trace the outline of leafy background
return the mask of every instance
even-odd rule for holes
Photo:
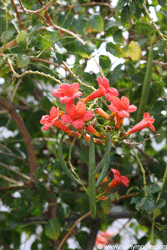
[[[166,72],[167,10],[166,0],[155,1],[119,0],[114,8],[111,1],[99,1],[95,2],[83,0],[73,1],[44,1],[39,0],[29,1],[10,1],[0,0],[0,89],[1,93],[0,102],[0,133],[0,191],[1,203],[8,209],[4,212],[0,212],[0,249],[19,249],[23,232],[29,237],[36,236],[30,249],[56,249],[70,228],[79,217],[89,212],[89,204],[87,195],[65,175],[60,166],[57,153],[60,131],[52,128],[46,132],[41,131],[40,116],[47,114],[53,105],[62,105],[51,95],[53,88],[58,87],[59,81],[68,83],[79,82],[86,97],[92,91],[83,84],[97,88],[97,78],[100,73],[100,69],[109,80],[111,86],[117,88],[120,94],[127,96],[132,104],[139,106],[142,87],[146,70],[146,65],[152,37],[155,37],[153,56],[153,69],[148,101],[145,110],[155,118],[156,137],[141,144],[136,151],[145,169],[147,186],[148,198],[144,196],[142,173],[131,148],[122,143],[112,148],[110,159],[110,167],[116,168],[130,179],[130,186],[128,190],[123,186],[118,187],[108,200],[98,204],[97,217],[94,221],[89,217],[81,222],[70,235],[77,243],[76,249],[92,249],[98,230],[104,230],[119,218],[129,218],[128,229],[123,225],[122,230],[128,230],[133,229],[135,242],[130,243],[144,245],[149,243],[151,236],[151,228],[155,211],[154,240],[166,245],[166,219],[167,215],[166,194],[167,185],[165,181],[161,191],[166,165],[166,142],[167,110],[166,91],[167,76]],[[82,179],[87,180],[88,145],[82,141],[75,144],[73,151],[73,163]],[[128,46],[133,41],[137,42],[141,50],[141,57],[129,58],[126,53]],[[149,130],[145,130],[133,136],[134,142],[140,142],[154,134]],[[67,161],[71,139],[69,138],[64,146],[64,157]],[[97,163],[103,154],[105,147],[96,146]],[[136,123],[136,115],[132,114],[130,122],[125,123],[125,130]],[[122,236],[121,231],[112,239],[112,243],[121,244]],[[125,194],[135,194],[132,198],[128,197],[114,202],[111,200]],[[156,22],[152,20],[150,10],[156,12]],[[112,208],[119,206],[123,209],[114,214]],[[70,249],[66,241],[62,249]],[[162,194],[157,205],[156,201],[159,194]],[[137,236],[143,230],[143,236]],[[138,51],[131,54],[137,55]],[[43,7],[42,11],[36,12]],[[85,226],[88,230],[84,231]]]

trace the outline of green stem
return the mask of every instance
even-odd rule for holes
[[[133,151],[134,155],[141,169],[143,177],[143,181],[144,191],[146,198],[148,195],[146,189],[146,181],[145,170],[140,160],[135,151],[134,149]]]
[[[90,138],[89,149],[89,170],[88,174],[89,180],[89,201],[91,214],[93,219],[95,219],[96,213],[96,189],[95,185],[96,183],[94,171],[95,171],[95,148],[93,135],[92,134]]]
[[[71,158],[72,150],[74,146],[75,142],[77,138],[74,138],[70,147],[69,151],[68,162],[71,169],[71,171],[76,177],[79,181],[86,193],[88,194],[88,192],[86,188],[85,187],[84,182],[80,179],[79,175],[75,172],[75,168],[71,162]]]
[[[59,84],[62,84],[61,81],[60,81],[54,77],[49,74],[46,74],[42,72],[37,71],[33,71],[29,70],[30,71],[27,71],[20,75],[16,73],[14,76],[14,77],[19,78],[21,78],[29,74],[33,74],[42,76],[43,78],[43,76],[47,78],[49,78]]]
[[[163,189],[165,183],[167,179],[167,164],[166,166],[162,182],[161,188],[159,193],[158,194],[156,201],[156,206],[161,196]],[[153,212],[152,226],[151,231],[151,245],[154,245],[154,233],[155,223],[156,211],[156,207]]]
[[[153,43],[151,43],[150,49],[148,57],[147,67],[146,68],[146,72],[143,85],[141,97],[140,103],[137,116],[137,122],[141,121],[142,120],[146,105],[147,105],[148,97],[150,89],[150,84],[152,72],[153,56]]]

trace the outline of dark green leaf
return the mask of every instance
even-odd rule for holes
[[[111,66],[111,61],[109,57],[104,55],[100,55],[99,60],[100,66],[101,66],[103,70],[109,70]]]
[[[117,5],[115,9],[116,13],[121,9],[122,9],[122,7],[128,2],[125,0],[118,0],[118,1]]]
[[[163,7],[165,7],[166,3],[166,0],[158,0],[158,3]]]
[[[166,205],[166,201],[162,199],[160,199],[158,203],[157,205],[156,203],[156,208],[159,209],[160,209]]]
[[[131,12],[130,7],[131,6],[127,5],[125,6],[124,6],[122,11],[121,14],[121,21],[125,23],[129,22],[130,20]]]
[[[107,43],[106,47],[106,51],[117,57],[121,57],[123,54],[124,53],[120,47],[115,44],[110,42],[111,43]]]
[[[155,207],[155,201],[151,198],[147,198],[146,203],[145,201],[144,206],[145,210],[149,213],[151,213]]]

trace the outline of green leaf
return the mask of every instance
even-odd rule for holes
[[[163,10],[160,10],[162,14],[166,17],[167,17],[167,11],[162,9]]]
[[[119,0],[115,9],[116,15],[117,13],[120,9],[122,9],[122,8],[127,2],[127,0]]]
[[[1,39],[3,43],[4,43],[12,38],[15,32],[15,30],[14,29],[11,29],[4,31],[1,36]]]
[[[135,206],[138,211],[139,209],[140,211],[141,207],[143,207],[143,206],[147,200],[147,199],[148,198],[144,197],[135,205],[137,206]]]
[[[155,201],[151,198],[147,198],[146,202],[144,203],[144,207],[147,212],[150,213],[152,212],[155,207]]]
[[[162,5],[160,6],[165,7],[166,3],[166,0],[158,0],[159,5]]]
[[[94,31],[98,31],[100,32],[104,30],[104,25],[102,17],[99,15],[94,15],[90,17],[89,20],[89,25],[92,29]]]
[[[74,18],[73,23],[73,27],[76,31],[82,35],[84,35],[87,28],[87,21],[85,16],[81,15],[78,16],[80,17],[76,18],[78,19]]]
[[[53,105],[52,104],[49,99],[45,96],[41,99],[40,98],[40,102],[39,100],[41,108],[45,111],[47,112],[45,113],[49,113],[50,110]]]
[[[130,7],[131,6],[127,5],[125,6],[124,6],[122,11],[121,14],[121,21],[125,23],[129,22],[130,20],[131,12]]]
[[[109,20],[109,21],[105,23],[105,29],[106,31],[115,26],[121,26],[122,22],[121,24],[121,21],[117,21]]]
[[[22,48],[26,48],[27,42],[27,31],[23,30],[24,31],[20,31],[16,38],[16,39],[18,46],[20,46]]]
[[[147,23],[143,22],[138,22],[137,24],[136,22],[135,29],[135,33],[138,34],[142,35],[143,37],[143,35],[150,36],[152,34],[153,30],[153,26]]]
[[[160,209],[161,208],[165,206],[166,205],[166,201],[164,199],[160,199],[162,200],[159,200],[158,205],[157,203],[156,208]]]
[[[122,57],[124,53],[124,52],[120,47],[115,44],[111,42],[107,44],[106,47],[106,51],[117,57]]]
[[[95,45],[90,42],[86,42],[85,47],[85,49],[88,55],[91,55],[96,47]]]
[[[29,64],[30,60],[29,61],[29,56],[22,54],[18,54],[17,59],[17,63],[19,68],[25,67],[25,66]]]
[[[156,193],[160,191],[162,189],[157,185],[156,184],[152,186],[151,191],[152,193]]]
[[[51,239],[56,241],[60,235],[61,231],[61,225],[58,219],[56,218],[51,219],[46,225],[45,228],[45,232],[46,236],[47,236]]]
[[[85,44],[85,46],[78,41],[77,41],[74,46],[75,50],[75,52],[79,55],[84,58],[90,58],[90,52],[91,54],[94,49],[96,47],[90,43],[89,42]]]
[[[124,37],[123,39],[122,30],[118,29],[120,30],[118,30],[113,34],[113,38],[115,43],[123,43]]]
[[[100,55],[99,59],[99,63],[103,70],[109,70],[111,66],[111,61],[109,57],[105,55]]]

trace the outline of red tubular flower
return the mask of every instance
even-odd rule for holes
[[[74,83],[70,85],[71,84],[63,83],[63,84],[59,86],[61,87],[58,89],[54,89],[52,92],[52,93],[55,97],[59,98],[60,102],[63,103],[69,104],[70,103],[74,103],[74,99],[79,97],[83,94],[81,93],[83,92],[79,91],[79,85],[78,83]]]
[[[110,232],[104,231],[106,232],[103,232],[99,234],[98,235],[96,238],[95,245],[100,246],[98,247],[103,247],[104,248],[108,243],[109,245],[109,243],[111,239],[112,236],[113,238],[113,234]]]
[[[116,116],[116,118],[117,122],[115,126],[115,129],[119,129],[122,125],[123,124],[123,120],[125,117],[129,117],[129,113],[134,112],[137,110],[137,107],[133,105],[129,105],[129,99],[123,95],[120,100],[119,98],[114,96],[110,99],[112,103],[113,104],[109,105],[109,109],[114,113],[112,114]]]
[[[71,130],[60,120],[59,119],[59,109],[53,106],[50,111],[50,115],[48,115],[42,116],[41,120],[40,121],[41,124],[45,124],[44,125],[42,129],[45,131],[49,129],[51,125],[52,125],[58,128],[67,133],[71,136],[75,136],[75,132]]]
[[[86,130],[92,134],[100,138],[103,138],[103,135],[96,130],[93,126],[89,125],[86,127],[85,128]]]
[[[137,124],[131,129],[127,132],[126,132],[124,136],[126,137],[127,136],[131,134],[141,130],[147,127],[150,127],[155,133],[155,128],[152,124],[154,123],[155,119],[151,117],[149,117],[149,113],[144,113],[143,120],[141,121]]]
[[[109,189],[111,189],[121,184],[122,183],[126,186],[130,185],[129,184],[129,179],[126,177],[121,175],[121,174],[118,170],[114,169],[112,169],[112,171],[114,174],[114,178],[107,186],[106,194],[107,193],[111,190]]]
[[[86,104],[82,101],[78,101],[78,103],[76,105],[72,104],[67,104],[66,107],[66,113],[68,114],[64,114],[61,118],[64,123],[68,124],[72,124],[74,128],[79,129],[84,127],[85,123],[85,121],[88,121],[93,118],[94,115],[92,111],[86,111]]]
[[[101,145],[102,143],[103,142],[99,139],[94,138],[94,143]],[[83,135],[84,139],[88,141],[90,141],[90,135],[86,134],[87,135]]]
[[[108,120],[110,119],[110,117],[104,110],[100,108],[96,108],[95,110],[97,113],[98,114],[104,118]]]
[[[103,78],[99,77],[98,78],[99,89],[96,90],[83,100],[85,102],[104,96],[106,97],[106,99],[110,101],[110,97],[113,96],[118,96],[118,92],[117,89],[113,88],[114,87],[109,87],[109,83],[108,79],[104,77],[102,81],[102,79]]]

